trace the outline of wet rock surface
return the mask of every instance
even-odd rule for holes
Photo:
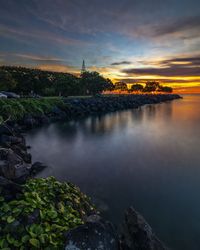
[[[73,250],[71,249],[78,250],[86,250],[90,249],[97,250],[115,250],[119,249],[118,246],[118,238],[116,232],[113,227],[112,224],[102,219],[101,217],[97,216],[94,219],[94,215],[93,218],[88,218],[85,224],[78,227],[74,229],[69,231],[66,235],[66,239],[65,250]]]
[[[125,215],[125,219],[123,224],[123,228],[121,237],[120,248],[122,250],[166,250],[168,249],[157,237],[150,226],[143,217],[142,215],[132,208],[130,208],[126,211]]]

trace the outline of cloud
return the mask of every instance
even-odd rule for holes
[[[65,62],[67,61],[61,58],[46,56],[29,55],[25,54],[14,54],[14,56],[19,57],[23,59],[26,59],[37,62],[52,62],[54,63]]]
[[[184,65],[195,66],[200,66],[200,54],[199,56],[187,57],[174,58],[162,61],[162,64],[166,65],[170,65],[169,66],[173,64],[179,65],[178,64],[182,65],[186,64]]]
[[[162,83],[166,83],[169,84],[174,83],[182,85],[183,84],[188,84],[192,82],[192,83],[196,83],[196,85],[200,84],[200,79],[194,79],[190,80],[192,79],[187,80],[183,79],[176,79],[162,78],[158,78],[160,79],[155,79]],[[132,77],[134,78],[115,78],[115,81],[121,81],[132,84],[133,83],[146,83],[148,81],[152,81],[152,79],[150,78],[136,78]]]
[[[0,25],[0,33],[2,37],[7,37],[28,43],[32,43],[33,45],[33,39],[35,39],[38,41],[51,42],[55,44],[59,44],[69,46],[85,46],[92,45],[92,43],[79,39],[75,39],[67,37],[65,35],[53,33],[45,30],[33,30],[32,28],[31,32],[18,28],[8,27],[10,26],[4,25]]]
[[[176,57],[164,60],[156,61],[152,62],[148,61],[139,61],[141,64],[146,65],[151,65],[148,67],[138,68],[130,68],[122,69],[121,72],[126,74],[130,76],[142,76],[146,75],[155,76],[167,77],[190,76],[200,76],[200,55],[195,55],[197,56],[180,57]]]
[[[172,66],[163,68],[152,68],[154,67],[146,68],[135,68],[123,69],[122,72],[127,74],[130,75],[143,75],[162,76],[166,76],[170,77],[175,76],[200,76],[200,67],[191,67],[177,66],[176,65]]]
[[[36,68],[42,70],[49,71],[58,72],[71,73],[75,75],[76,75],[80,74],[80,70],[78,70],[74,67],[67,65],[60,65],[54,64],[56,65],[49,64],[51,65],[46,64],[42,64],[35,67]]]
[[[117,62],[111,63],[112,66],[123,65],[129,65],[132,63],[129,61],[119,61],[121,62]]]
[[[166,25],[159,25],[153,32],[153,36],[160,36],[167,35],[179,32],[182,32],[190,30],[196,30],[196,36],[200,36],[199,30],[200,28],[200,16],[189,16],[191,17],[182,18],[178,20],[172,22]],[[193,33],[193,37],[195,37],[194,35]]]

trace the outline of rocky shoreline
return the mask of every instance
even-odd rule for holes
[[[35,174],[45,168],[46,166],[39,162],[32,163],[31,155],[28,152],[28,148],[23,133],[27,130],[53,121],[77,119],[92,115],[97,115],[115,111],[135,108],[147,104],[153,104],[177,99],[182,97],[172,94],[166,95],[131,95],[116,97],[115,96],[107,97],[75,98],[63,98],[63,105],[59,106],[53,106],[50,112],[39,114],[25,114],[22,119],[10,120],[0,126],[0,180],[1,194],[7,203],[16,199],[21,192],[23,192],[22,187],[27,180],[34,177]],[[66,233],[66,250],[91,249],[99,249],[142,250],[153,250],[166,249],[164,245],[157,239],[151,228],[146,222],[141,215],[131,208],[126,213],[122,231],[119,235],[110,223],[104,221],[99,215],[91,214],[84,218],[84,225],[79,226],[74,229],[70,230]],[[1,231],[0,236],[1,239]]]

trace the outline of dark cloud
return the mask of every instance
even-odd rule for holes
[[[122,72],[130,75],[154,75],[167,77],[180,76],[200,76],[200,56],[194,56],[192,57],[188,57],[172,58],[170,59],[157,62],[157,64],[153,63],[153,65],[158,66],[156,67],[135,68],[123,69]]]
[[[147,75],[164,76],[168,77],[177,76],[200,76],[200,67],[193,67],[177,66],[176,65],[172,66],[163,68],[135,68],[125,69],[121,71],[129,75]]]
[[[145,78],[143,79],[139,78],[141,79],[133,78],[116,78],[115,81],[122,81],[130,84],[135,83],[146,83],[148,81],[152,81],[152,79]],[[179,83],[181,84],[186,83],[190,83],[191,81],[191,80],[177,79],[175,80],[173,79],[161,78],[159,79],[155,79],[158,81],[164,83]],[[196,79],[195,79],[193,80],[192,80],[192,82],[199,83],[200,83],[200,80]]]
[[[156,36],[161,36],[171,34],[178,32],[181,32],[195,29],[197,31],[196,36],[200,36],[200,31],[199,33],[200,27],[200,16],[192,16],[190,17],[185,17],[170,23],[166,25],[159,25],[159,27],[154,30],[153,35]],[[193,37],[195,37],[194,35],[193,33]]]
[[[200,66],[200,56],[197,56],[193,57],[186,57],[178,58],[174,58],[167,60],[162,61],[162,64],[167,65],[169,65],[170,67],[171,64],[182,63],[188,64],[190,66]]]
[[[115,62],[111,64],[112,66],[123,65],[129,65],[132,63],[129,61],[122,61],[118,62]]]
[[[153,67],[137,68],[133,68],[123,69],[122,72],[127,74],[130,75],[154,75],[166,77],[181,76],[200,76],[200,55],[196,56],[184,57],[171,58],[166,60],[154,62],[146,61],[140,61],[141,64],[146,65],[153,65]]]

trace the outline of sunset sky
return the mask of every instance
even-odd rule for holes
[[[148,79],[157,79],[181,92],[200,92],[200,0],[194,0],[27,0],[0,0],[0,65],[19,65],[49,70],[76,73],[80,72],[82,62],[85,58],[87,70],[96,70],[115,81],[122,80],[128,83],[138,82],[142,83]]]

